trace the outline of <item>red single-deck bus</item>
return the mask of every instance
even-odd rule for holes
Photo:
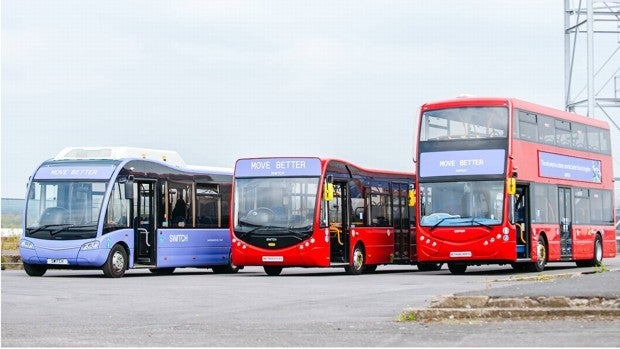
[[[616,245],[614,228],[613,179],[609,127],[605,122],[515,99],[503,98],[471,98],[467,97],[425,104],[421,107],[417,148],[417,177],[419,201],[417,227],[417,253],[420,262],[445,262],[453,274],[464,274],[468,265],[510,263],[515,270],[542,271],[547,262],[575,261],[579,267],[601,265],[603,257],[616,257]]]
[[[310,157],[278,158],[263,158],[241,159],[236,162],[234,176],[231,221],[233,263],[237,266],[263,266],[267,275],[279,275],[284,267],[343,267],[350,275],[374,271],[380,264],[401,263],[411,264],[415,250],[413,246],[414,213],[412,207],[414,174],[363,169],[345,161]]]

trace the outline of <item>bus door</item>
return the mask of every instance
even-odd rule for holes
[[[531,223],[530,214],[530,203],[529,186],[525,185],[517,185],[516,192],[514,210],[516,230],[517,258],[529,258],[530,246],[530,221]]]
[[[350,224],[348,222],[348,197],[347,182],[334,182],[334,196],[333,200],[329,202],[329,214],[330,248],[330,263],[348,263],[349,259],[348,255],[349,245],[349,228]]]
[[[409,185],[406,183],[392,183],[393,224],[394,232],[394,260],[405,262],[409,262],[410,258],[409,254],[411,238],[410,233],[410,222],[408,200],[408,193]]]
[[[155,181],[144,181],[136,180],[136,186],[137,186],[134,210],[134,234],[136,250],[134,260],[136,264],[148,265],[152,266],[156,264],[155,247],[155,206]]]
[[[562,259],[571,259],[572,255],[572,244],[573,244],[571,235],[572,227],[572,197],[570,188],[560,187],[558,189],[560,228],[560,251]]]

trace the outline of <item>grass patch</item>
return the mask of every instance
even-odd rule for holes
[[[407,313],[403,313],[399,314],[397,321],[402,322],[413,321],[417,321],[416,314],[413,312],[405,312]]]

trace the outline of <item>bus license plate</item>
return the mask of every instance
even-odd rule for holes
[[[263,262],[283,262],[283,256],[263,256],[262,259]]]
[[[47,260],[47,264],[62,265],[68,265],[68,260],[66,259],[52,259],[48,258]]]

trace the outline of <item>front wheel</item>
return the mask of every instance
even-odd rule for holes
[[[548,255],[547,246],[545,240],[542,236],[539,236],[537,245],[536,249],[537,261],[529,263],[529,271],[534,272],[542,272],[546,266]]]
[[[467,264],[457,263],[448,263],[448,268],[451,273],[456,275],[460,275],[465,274],[465,272],[467,268]]]
[[[359,275],[363,272],[364,268],[365,261],[364,250],[359,244],[355,246],[352,257],[351,265],[344,268],[346,272],[351,275]]]
[[[103,272],[106,277],[115,278],[119,278],[123,276],[128,267],[128,262],[127,253],[123,247],[119,245],[114,245],[111,250],[107,259],[103,267]]]
[[[46,273],[47,269],[48,268],[44,265],[30,264],[29,263],[23,262],[23,266],[26,273],[30,276],[38,277],[42,276]]]
[[[274,266],[265,266],[263,267],[266,274],[270,276],[278,276],[282,272],[283,268],[284,267]]]

